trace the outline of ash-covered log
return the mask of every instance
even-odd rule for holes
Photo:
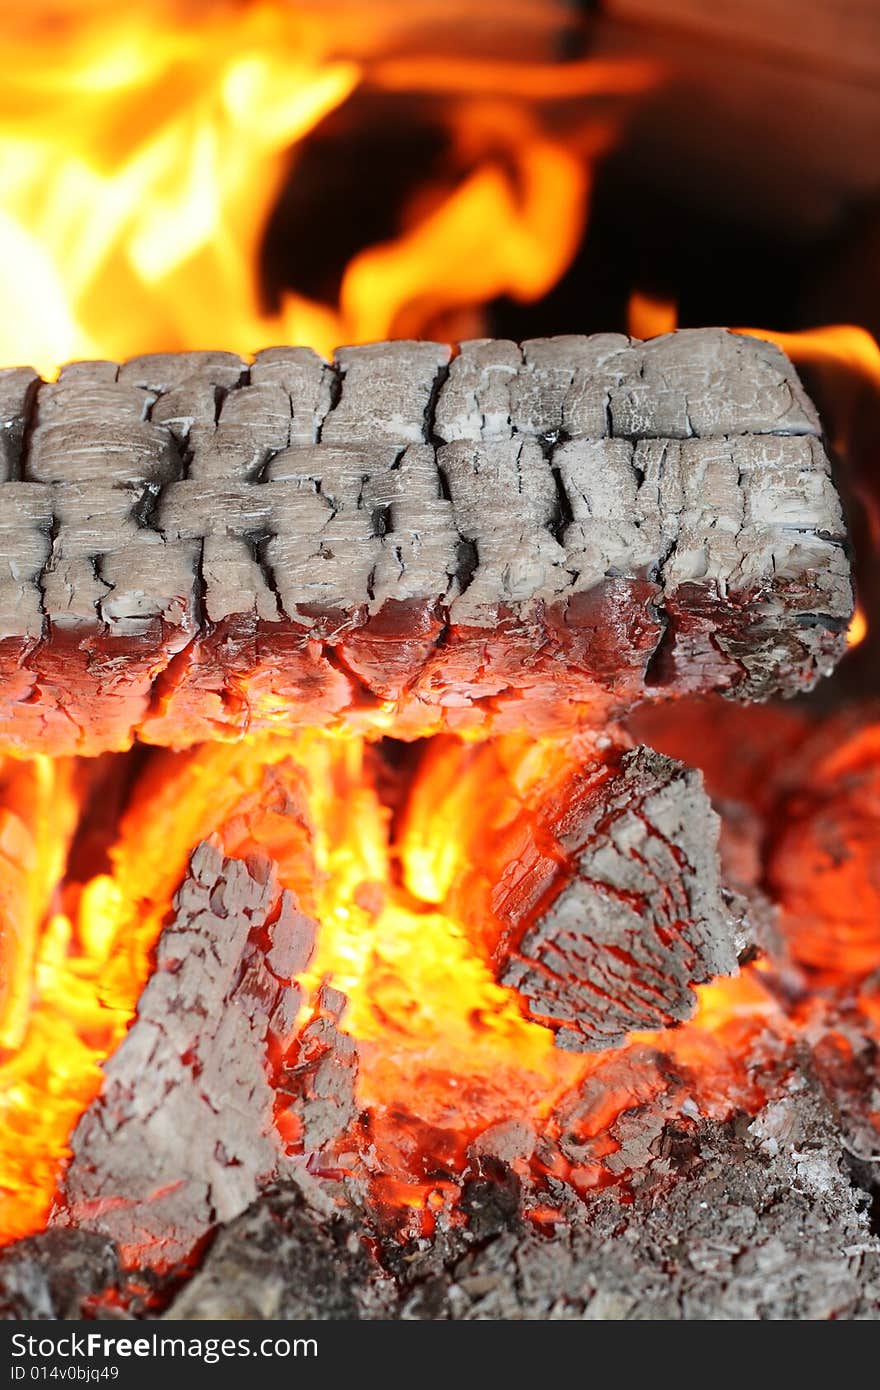
[[[356,1061],[354,1044],[336,1030],[343,997],[327,1000],[319,989],[313,1014],[299,1039],[295,1029],[303,993],[293,978],[305,968],[314,946],[315,923],[298,911],[293,894],[280,890],[268,863],[225,858],[215,844],[206,841],[194,851],[188,874],[175,899],[176,915],[158,941],[155,971],[142,994],[133,1026],[105,1066],[103,1090],[75,1128],[71,1141],[72,1154],[52,1219],[55,1225],[71,1225],[111,1237],[127,1259],[166,1269],[189,1257],[210,1228],[241,1213],[272,1178],[285,1171],[289,1151],[316,1153],[339,1134],[351,1118]],[[315,1031],[322,1028],[319,1066],[284,1066],[291,1046],[297,1060],[315,1056]],[[297,1121],[284,1140],[276,1121],[280,1107],[291,1112]]]
[[[50,385],[19,369],[0,377],[4,479],[0,484],[0,745],[21,753],[95,752],[126,747],[136,738],[176,747],[273,723],[282,711],[287,724],[367,723],[407,736],[443,728],[540,729],[604,722],[650,692],[719,690],[747,699],[809,688],[842,652],[852,599],[842,520],[817,419],[792,367],[775,346],[719,330],[688,330],[643,343],[617,335],[464,343],[454,357],[442,344],[402,342],[341,349],[331,366],[306,349],[271,348],[249,365],[227,353],[206,353],[71,365]]]
[[[464,921],[501,982],[516,988],[529,1016],[555,1030],[557,1046],[579,1051],[619,1046],[629,1031],[667,1027],[692,1016],[696,1001],[693,986],[736,971],[738,959],[749,947],[751,929],[744,900],[723,887],[717,851],[721,824],[705,793],[701,774],[649,749],[637,748],[602,766],[584,769],[538,807],[525,805],[498,836],[487,854],[462,871],[451,897],[451,911]]]

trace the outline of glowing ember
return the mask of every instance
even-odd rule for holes
[[[795,958],[839,984],[880,969],[880,872],[878,868],[877,843],[880,820],[880,725],[870,716],[863,724],[843,716],[829,722],[803,754],[804,785],[791,796],[773,853],[769,878],[776,898],[782,905],[786,934]]]

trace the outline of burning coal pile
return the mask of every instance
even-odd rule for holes
[[[662,198],[626,196],[643,108],[658,142],[681,138],[668,49],[630,0],[613,0],[576,23],[568,0],[521,5],[366,6],[347,0],[337,34],[313,0],[222,5],[162,0],[148,20],[95,0],[47,0],[37,16],[9,17],[7,83],[0,100],[0,304],[0,723],[0,1317],[143,1319],[875,1318],[880,1310],[876,1161],[880,1148],[880,706],[877,702],[880,354],[857,326],[791,333],[689,326],[728,321],[725,273],[691,316],[706,222],[687,241]],[[705,104],[711,168],[688,181],[707,191],[735,161],[737,206],[761,225],[763,154],[737,165],[737,95],[727,92],[729,127]],[[851,200],[861,143],[836,140],[833,180],[788,152],[792,221],[818,216],[804,189]],[[770,318],[785,277],[758,237],[751,278]],[[688,82],[726,83],[694,35],[674,45]],[[775,49],[735,74],[749,118]],[[773,105],[811,130],[829,93]],[[661,268],[629,242],[635,205]],[[688,249],[685,285],[665,286],[678,241]],[[702,170],[675,145],[667,168]]]

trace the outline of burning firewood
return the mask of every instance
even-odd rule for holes
[[[300,1139],[316,1153],[349,1121],[356,1061],[353,1044],[341,1046],[337,1075],[334,1048],[340,1002],[318,999],[315,1016],[297,1042],[296,1021],[302,995],[294,977],[305,968],[314,945],[315,923],[298,911],[293,894],[281,891],[267,865],[227,858],[209,841],[194,851],[188,875],[176,897],[176,915],[159,940],[155,971],[144,991],[131,1030],[106,1065],[102,1093],[80,1121],[71,1139],[72,1155],[54,1217],[56,1224],[84,1227],[112,1237],[127,1256],[167,1267],[188,1256],[211,1226],[241,1213],[283,1164],[286,1147],[274,1122],[280,1077],[291,1107],[304,1113]],[[297,1091],[297,1067],[283,1067],[289,1047],[314,1057],[317,1021],[323,1021],[320,1055],[324,1076],[319,1084],[310,1066]]]
[[[555,1029],[557,1046],[578,1051],[620,1046],[629,1031],[664,1027],[692,1016],[695,1005],[694,985],[734,972],[750,936],[743,902],[722,886],[718,857],[719,821],[703,789],[701,774],[647,748],[638,748],[566,780],[561,789],[536,806],[527,804],[506,826],[487,857],[464,869],[452,895],[450,911],[467,922],[501,982],[516,988],[529,1016]]]
[[[271,349],[248,366],[230,354],[206,353],[73,365],[35,391],[29,373],[6,374],[0,395],[5,425],[2,536],[9,572],[0,579],[0,743],[21,752],[96,752],[142,740],[175,746],[284,721],[303,726],[364,722],[411,736],[443,727],[554,728],[604,722],[650,692],[721,689],[745,699],[804,690],[841,654],[852,603],[841,516],[814,412],[787,360],[773,345],[715,330],[695,330],[641,343],[620,336],[464,344],[456,357],[437,343],[398,343],[340,350],[332,367],[305,349]]]
[[[322,883],[331,859],[315,824],[316,863],[301,852],[307,808],[342,834],[356,787],[364,792],[376,754],[363,758],[352,742],[301,736],[290,745],[295,757],[272,765],[300,793],[279,801],[268,793],[275,784],[250,772],[256,796],[241,788],[228,811],[215,807],[223,844],[271,850],[285,882],[314,877],[315,918],[304,916],[266,862],[223,856],[219,841],[199,844],[174,902],[175,914],[158,939],[154,967],[129,1030],[105,1064],[103,1087],[75,1128],[53,1221],[112,1237],[126,1258],[165,1267],[186,1259],[213,1225],[234,1218],[274,1179],[320,1154],[328,1169],[377,1165],[355,1135],[357,1043],[339,1027],[346,996],[324,979],[303,1019],[300,976],[320,935],[319,968],[352,973],[364,1025],[364,1003],[402,1047],[412,1020],[418,1091],[453,1057],[440,1035],[456,999],[428,969],[424,988],[437,990],[441,1012],[419,1024],[387,934],[406,908],[392,885],[368,880],[367,865],[380,872],[376,840],[359,866],[357,841],[348,848],[347,887]],[[410,913],[424,954],[434,942],[474,981],[461,1006],[469,1014],[495,1006],[509,1037],[514,1026],[543,1034],[546,1051],[532,1038],[523,1065],[541,1066],[552,1036],[533,1024],[548,1024],[562,1049],[587,1051],[616,1046],[629,1030],[664,1027],[692,1014],[694,985],[736,968],[743,923],[721,885],[717,857],[718,822],[702,791],[699,775],[648,749],[624,751],[584,738],[573,748],[510,738],[477,746],[447,738],[433,752],[447,771],[446,791],[482,785],[485,795],[459,845],[465,862],[449,884],[425,874],[423,910]],[[169,817],[187,782],[204,782],[211,764],[202,751],[177,761],[156,754],[152,780]],[[402,806],[401,858],[409,873],[427,867],[417,841],[418,806]],[[235,784],[230,745],[214,745],[220,769]],[[453,820],[439,786],[428,798],[446,826]],[[379,802],[361,799],[356,807],[381,826]],[[372,1048],[367,1094],[385,1062]],[[483,962],[516,993],[503,1001]],[[180,824],[205,823],[190,810],[178,806]],[[471,941],[467,950],[455,945],[462,928]],[[378,1134],[369,1143],[377,1151],[390,1140]],[[190,793],[202,809],[207,788]],[[268,750],[249,744],[252,761]]]

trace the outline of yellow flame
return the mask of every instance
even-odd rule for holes
[[[861,606],[857,606],[855,610],[847,631],[847,643],[850,648],[858,646],[866,637],[868,630],[867,619]]]
[[[267,326],[259,304],[255,273],[259,237],[286,169],[286,150],[351,92],[361,76],[356,63],[331,59],[325,51],[330,37],[283,5],[259,4],[240,10],[175,17],[101,11],[99,24],[73,12],[58,39],[37,28],[13,44],[0,99],[0,305],[0,361],[29,361],[47,371],[68,358],[221,344],[245,350],[264,342]]]
[[[63,846],[70,844],[80,804],[73,764],[17,764],[0,793],[0,804],[37,807],[28,824],[61,826],[42,855],[30,857],[25,878],[0,856],[0,890],[23,904],[20,970],[28,1003],[18,1046],[0,1058],[0,1241],[35,1230],[44,1222],[71,1129],[100,1087],[102,1062],[126,1033],[150,968],[151,953],[194,846],[216,832],[230,855],[268,854],[285,883],[320,923],[316,956],[303,983],[311,988],[327,977],[351,999],[344,1024],[359,1042],[358,1103],[370,1113],[377,1153],[396,1151],[399,1124],[426,1125],[459,1137],[462,1144],[492,1123],[518,1117],[540,1126],[563,1094],[608,1060],[557,1050],[550,1030],[526,1019],[516,993],[497,984],[488,958],[455,903],[456,870],[503,834],[533,795],[539,802],[585,761],[578,740],[537,740],[513,737],[459,746],[458,762],[438,739],[413,775],[408,815],[394,820],[378,794],[376,748],[364,739],[313,734],[253,734],[238,744],[213,743],[183,754],[152,752],[139,778],[109,851],[110,869],[81,884],[66,882]],[[703,990],[700,1017],[693,1027],[643,1040],[700,1069],[709,1096],[715,1072],[726,1078],[716,1104],[731,1104],[729,1079],[742,1046],[742,1030],[767,1025],[768,996],[758,983],[727,984]]]
[[[566,266],[583,228],[589,159],[613,128],[604,113],[573,141],[542,109],[573,96],[624,95],[642,89],[657,75],[644,64],[623,62],[554,64],[515,61],[487,66],[415,52],[405,57],[382,52],[382,26],[394,28],[394,13],[352,14],[344,28],[307,0],[255,0],[251,4],[202,6],[184,0],[137,9],[81,0],[39,0],[6,24],[0,135],[0,364],[30,363],[50,375],[66,359],[94,356],[117,360],[141,352],[220,347],[247,354],[278,341],[305,342],[327,353],[339,343],[423,330],[434,315],[458,304],[481,305],[498,293],[529,299],[544,293]],[[263,232],[299,141],[364,83],[394,91],[442,92],[457,165],[389,244],[365,247],[346,269],[338,305],[288,292],[271,312],[262,304],[257,265]]]

